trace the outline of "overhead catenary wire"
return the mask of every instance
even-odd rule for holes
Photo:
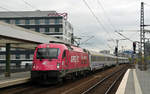
[[[0,6],[0,8],[6,10],[7,11],[11,11],[8,9]]]
[[[107,19],[107,20],[116,33],[130,41],[133,42],[133,41],[124,35],[117,31],[116,32],[117,29],[116,28],[112,23],[105,10],[103,6],[99,0],[97,0],[98,4],[102,9],[104,12],[105,16]]]
[[[1,9],[6,10],[6,11],[11,13],[12,14],[20,16],[21,16],[23,15],[19,15],[15,13],[15,12],[8,9],[4,7],[0,6]]]
[[[105,10],[103,6],[99,0],[97,0],[98,4],[104,12],[104,14],[107,20],[113,29],[116,30],[116,28],[112,23]]]
[[[23,2],[34,10],[40,10],[38,9],[34,6],[25,0],[22,0]]]
[[[132,42],[134,41],[130,39],[122,34],[122,33],[115,31],[117,33],[126,39]]]
[[[102,27],[105,32],[106,30],[106,33],[110,36],[109,32],[108,32],[104,26],[99,19],[95,14],[91,8],[90,7],[88,3],[84,0],[83,1],[84,3],[90,11],[93,16],[101,27]],[[111,38],[114,42],[115,43],[114,39],[112,38]]]

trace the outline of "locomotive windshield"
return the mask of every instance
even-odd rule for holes
[[[57,48],[39,48],[37,51],[37,56],[36,54],[37,59],[57,59],[59,51],[59,49]]]

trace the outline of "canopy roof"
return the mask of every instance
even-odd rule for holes
[[[11,47],[17,47],[21,48],[34,49],[38,44],[45,43],[49,43],[51,41],[59,42],[68,44],[70,44],[66,42],[50,36],[46,35],[33,31],[30,31],[32,30],[22,28],[15,25],[8,24],[3,22],[0,22],[0,46],[3,47],[7,44],[5,43],[11,43]]]

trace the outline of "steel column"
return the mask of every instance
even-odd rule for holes
[[[144,51],[145,43],[145,35],[144,26],[145,28],[144,21],[144,2],[141,2],[141,12],[140,25],[140,48],[139,52],[141,59],[139,63],[139,68],[142,70],[146,70],[146,65],[145,62],[146,64],[145,59],[145,49]]]
[[[5,77],[10,77],[10,50],[11,46],[10,43],[7,43],[6,46],[6,64]]]

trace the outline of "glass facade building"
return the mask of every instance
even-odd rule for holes
[[[60,39],[71,43],[73,32],[73,28],[71,24],[63,17],[65,16],[57,15],[56,16],[57,12],[55,11],[13,11],[13,13],[9,12],[0,12],[0,21],[1,21],[5,22],[9,24],[13,24],[27,29],[44,34],[55,37]],[[24,51],[20,50],[15,52],[13,52],[13,56],[12,57],[14,58],[15,62],[17,62],[24,59],[27,60],[32,60],[33,52],[35,51]],[[5,56],[4,55],[3,57],[4,53],[0,51],[0,57],[4,59]],[[15,14],[17,15],[14,15]],[[19,61],[16,61],[17,60]]]

